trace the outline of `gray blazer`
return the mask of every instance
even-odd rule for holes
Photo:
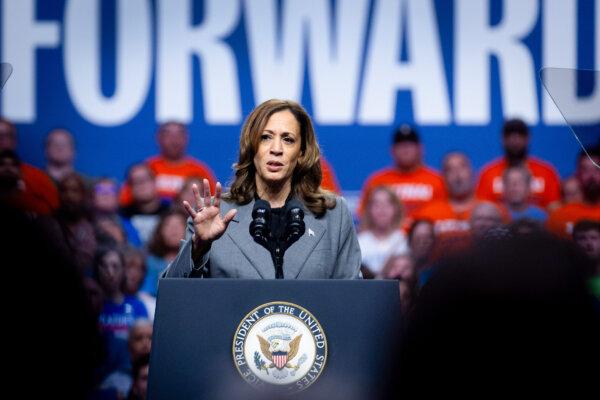
[[[323,217],[317,218],[304,206],[305,234],[285,252],[283,268],[285,279],[351,279],[360,277],[361,254],[350,212],[343,198],[337,197],[336,208],[327,211]],[[275,279],[275,270],[269,251],[254,241],[249,232],[249,226],[252,220],[253,201],[245,205],[236,205],[221,201],[221,214],[223,215],[232,208],[237,208],[237,214],[221,238],[213,242],[210,251],[195,265],[191,257],[193,228],[192,219],[188,218],[186,237],[182,242],[178,255],[162,276],[168,278],[177,278],[195,276],[202,276],[218,278]]]

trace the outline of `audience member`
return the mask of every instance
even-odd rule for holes
[[[470,228],[469,221],[472,210],[476,202],[474,195],[474,177],[470,161],[464,153],[458,152],[450,152],[443,158],[443,175],[448,195],[448,199],[432,201],[419,209],[414,213],[414,219],[427,219],[433,221],[438,246],[442,246],[446,248],[453,246],[468,237]]]
[[[156,136],[160,154],[149,158],[146,162],[156,178],[156,187],[159,196],[171,200],[174,198],[181,189],[186,178],[194,176],[208,179],[211,187],[211,192],[214,192],[216,181],[214,174],[210,168],[202,162],[186,154],[189,140],[189,133],[186,126],[180,122],[170,121],[160,125]],[[130,186],[125,185],[121,195],[121,204],[125,206],[129,205],[133,200],[131,195]]]
[[[387,261],[393,256],[408,253],[407,241],[400,227],[402,216],[402,207],[397,197],[388,187],[380,186],[372,190],[366,200],[364,215],[361,221],[361,227],[358,239],[361,250],[363,274],[366,277],[379,275]]]
[[[147,398],[148,377],[149,371],[149,356],[144,356],[137,361],[133,366],[133,382],[131,390],[126,400],[146,400]]]
[[[543,223],[547,218],[546,212],[542,209],[530,203],[531,193],[531,175],[527,168],[519,165],[514,167],[508,167],[503,174],[503,183],[504,191],[503,195],[504,203],[513,221],[525,218]]]
[[[64,129],[54,129],[49,132],[46,138],[45,145],[45,154],[47,162],[46,167],[47,174],[57,183],[68,174],[75,172],[74,164],[75,156],[75,142],[71,133]],[[90,182],[86,178],[82,176],[87,186],[90,186]]]
[[[592,291],[597,298],[600,299],[600,221],[582,220],[576,223],[573,229],[573,239],[575,243],[589,258],[592,264],[591,279],[590,284]]]
[[[435,243],[435,239],[434,226],[432,221],[425,219],[420,219],[414,221],[411,225],[408,232],[408,242],[411,255],[415,263],[416,270],[420,272],[430,267],[433,260],[433,251]]]
[[[169,202],[160,198],[157,192],[155,181],[155,177],[151,169],[145,164],[136,164],[129,168],[127,175],[127,183],[131,186],[132,200],[130,205],[121,209],[121,216],[132,224],[135,229],[142,244],[146,244],[154,231],[159,219],[159,215],[169,209]]]
[[[147,311],[150,321],[154,320],[154,317],[156,305],[156,298],[148,293],[140,291],[147,274],[146,256],[142,251],[133,247],[126,247],[123,252],[125,264],[125,286],[124,290],[125,294],[138,298],[144,305]]]
[[[579,181],[576,176],[570,176],[562,182],[561,189],[561,203],[564,204],[575,203],[583,201],[583,194],[580,186]]]
[[[569,393],[571,397],[584,397],[595,389],[597,372],[592,366],[600,356],[600,319],[586,288],[585,261],[569,243],[557,241],[546,235],[488,241],[475,247],[468,253],[445,262],[421,289],[405,333],[397,375],[402,377],[401,394],[405,397],[429,397],[442,393],[446,396],[479,397],[493,390],[495,395],[510,396],[517,392],[526,395],[551,397],[557,393]]]
[[[26,212],[33,217],[41,215],[47,215],[51,214],[52,210],[47,203],[44,198],[40,198],[30,191],[24,190],[24,185],[22,179],[21,162],[17,154],[11,150],[0,150],[0,205],[6,206]]]
[[[106,177],[101,177],[93,184],[93,207],[97,220],[109,219],[113,222],[106,224],[111,226],[111,230],[114,231],[116,225],[120,226],[120,229],[125,232],[126,238],[126,243],[136,247],[142,246],[137,232],[129,219],[123,217],[118,213],[119,209],[118,196],[118,185],[114,179]]]
[[[164,270],[168,267],[169,263],[175,259],[178,254],[181,240],[185,237],[187,213],[178,209],[174,209],[162,214],[159,222],[148,245],[149,254],[146,261],[148,269],[141,291],[156,297],[158,286],[158,280]]]
[[[567,238],[572,235],[573,226],[580,220],[587,219],[595,221],[600,221],[600,167],[600,146],[589,151],[589,157],[583,152],[579,155],[576,176],[580,184],[583,196],[583,201],[566,204],[560,207],[551,213],[547,222],[547,228],[552,232],[560,236]]]
[[[402,311],[404,315],[407,315],[410,311],[417,292],[418,275],[415,266],[415,264],[411,256],[406,254],[402,255],[394,255],[387,261],[385,266],[379,276],[384,279],[394,279],[399,281],[400,302]]]
[[[486,201],[482,201],[475,206],[471,214],[470,224],[471,226],[471,237],[476,242],[484,238],[493,230],[502,227],[503,223],[502,212],[498,205],[494,203]]]
[[[504,191],[502,177],[506,168],[510,166],[519,166],[526,167],[532,175],[531,184],[532,203],[540,207],[545,208],[560,200],[560,181],[554,168],[547,162],[529,155],[529,146],[530,134],[527,126],[521,119],[512,119],[505,122],[503,127],[502,142],[504,150],[504,156],[489,163],[482,168],[476,193],[479,199],[498,203],[502,201],[502,196]]]
[[[373,189],[379,186],[389,186],[402,202],[406,216],[411,217],[413,212],[421,206],[431,201],[447,198],[443,180],[438,173],[423,165],[422,158],[423,152],[419,137],[414,129],[407,125],[402,125],[394,134],[391,152],[396,166],[378,171],[369,177],[363,187],[361,201],[359,207],[359,214],[363,212],[366,204],[366,200]]]
[[[93,217],[90,209],[89,198],[84,181],[80,176],[73,172],[65,175],[58,184],[61,197],[61,205],[56,214],[56,218],[62,229],[68,246],[72,254],[74,261],[84,275],[89,275],[97,245],[96,235]]]
[[[24,162],[20,162],[21,180],[21,185],[20,189],[32,197],[38,199],[46,204],[47,208],[53,212],[59,208],[59,194],[55,185],[45,172],[38,168]],[[7,119],[0,117],[0,151],[5,150],[10,150],[16,153],[17,143],[17,131],[15,125]]]

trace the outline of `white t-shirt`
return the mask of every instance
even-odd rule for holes
[[[362,259],[362,264],[368,267],[373,273],[377,274],[381,272],[388,259],[392,256],[408,254],[409,250],[406,237],[401,231],[397,230],[384,239],[379,239],[374,236],[371,231],[365,231],[358,234],[358,239],[361,251]]]

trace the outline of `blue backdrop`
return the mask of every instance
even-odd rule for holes
[[[563,177],[572,173],[579,146],[542,89],[538,71],[544,66],[597,69],[600,62],[600,1],[472,0],[347,0],[245,0],[228,1],[146,0],[1,0],[1,61],[13,63],[14,73],[5,86],[0,107],[2,115],[16,121],[19,132],[19,152],[23,159],[39,166],[44,166],[43,140],[49,129],[63,126],[74,133],[77,143],[76,168],[89,175],[107,175],[122,179],[126,166],[156,153],[155,131],[158,122],[173,118],[188,121],[191,133],[190,153],[210,165],[220,180],[228,182],[237,153],[239,132],[244,117],[259,102],[272,96],[299,99],[313,117],[323,151],[333,166],[344,191],[358,191],[369,173],[390,164],[389,145],[393,127],[405,122],[417,125],[422,135],[427,163],[438,169],[444,153],[457,149],[467,152],[476,168],[501,154],[499,130],[505,117],[523,116],[532,127],[531,153],[551,161]],[[586,99],[600,98],[600,91],[595,89],[579,95]],[[589,141],[598,135],[593,132],[583,140]]]

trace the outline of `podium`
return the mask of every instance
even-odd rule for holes
[[[397,281],[337,280],[245,280],[223,279],[160,279],[152,345],[148,392],[149,399],[260,399],[264,398],[357,399],[377,398],[377,394],[385,390],[393,372],[400,330],[400,308]]]

